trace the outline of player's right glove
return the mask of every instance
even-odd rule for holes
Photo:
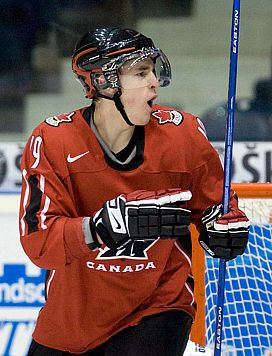
[[[177,238],[188,234],[190,222],[190,210],[177,206],[191,199],[191,192],[178,189],[167,189],[169,190],[151,191],[140,190],[127,194],[122,194],[114,199],[105,202],[102,208],[94,216],[90,221],[90,228],[93,236],[96,231],[107,247],[118,247],[130,240],[142,240],[162,238]]]
[[[230,204],[230,211],[226,214],[222,215],[222,205],[214,205],[205,210],[202,217],[202,230],[199,237],[199,244],[213,257],[221,258],[226,260],[230,260],[238,256],[243,254],[246,248],[248,240],[249,225],[249,221],[244,212],[239,209],[235,195]]]

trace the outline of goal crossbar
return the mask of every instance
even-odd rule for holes
[[[233,183],[232,185],[232,189],[236,192],[239,198],[272,198],[272,183]]]

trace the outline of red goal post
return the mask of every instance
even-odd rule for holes
[[[206,343],[205,302],[206,301],[205,294],[205,284],[204,280],[205,268],[205,257],[204,250],[199,246],[198,241],[198,233],[195,227],[192,225],[192,232],[193,254],[192,259],[193,273],[195,280],[195,297],[197,305],[197,315],[195,323],[193,325],[192,331],[190,337],[191,341],[204,346]],[[232,188],[237,194],[239,198],[239,201],[250,199],[272,199],[272,187],[272,183],[233,183]],[[272,223],[272,200],[271,201],[271,208],[270,213],[269,222]]]

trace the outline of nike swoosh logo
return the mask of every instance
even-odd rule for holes
[[[126,229],[124,223],[123,218],[120,212],[119,202],[117,199],[117,206],[115,206],[111,205],[112,201],[108,201],[107,204],[108,214],[112,228],[113,231],[117,233],[126,233]]]
[[[70,152],[67,158],[67,162],[71,163],[76,161],[77,160],[81,158],[90,152],[88,151],[81,154],[73,157],[71,157]]]
[[[126,230],[123,222],[121,217],[119,215],[118,217],[118,212],[113,210],[109,210],[109,216],[111,223],[113,231],[117,233],[126,233]]]
[[[115,225],[116,230],[120,230],[121,229],[121,225],[113,213],[112,214],[112,215],[116,223],[116,227]]]

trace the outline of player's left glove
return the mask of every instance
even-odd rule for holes
[[[226,260],[230,260],[238,256],[243,254],[246,248],[248,240],[249,225],[249,221],[244,212],[239,209],[236,197],[231,200],[229,213],[222,215],[222,205],[215,205],[205,210],[202,219],[202,230],[199,237],[199,242],[206,252],[208,252],[213,257],[221,258]]]

